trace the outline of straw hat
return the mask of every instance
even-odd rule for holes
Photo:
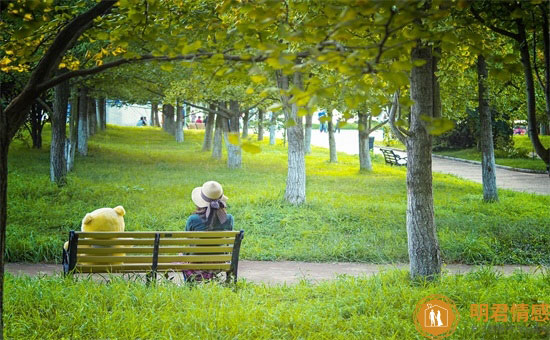
[[[192,200],[198,208],[203,208],[209,206],[209,202],[208,202],[201,196],[203,195],[209,199],[214,200],[220,200],[223,202],[227,202],[227,197],[223,193],[223,188],[218,182],[214,181],[209,181],[204,183],[202,187],[196,187],[192,192]]]

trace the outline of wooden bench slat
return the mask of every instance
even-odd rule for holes
[[[79,239],[78,245],[99,245],[103,246],[126,245],[154,245],[154,239],[128,239],[124,238],[114,239],[92,239],[88,238],[86,239]],[[183,239],[171,238],[164,239],[160,238],[160,246],[167,245],[184,245],[188,244],[199,245],[212,245],[233,244],[236,238],[231,238],[191,239],[187,238]]]
[[[77,255],[77,263],[91,263],[95,262],[106,263],[114,263],[118,262],[129,263],[134,263],[151,264],[153,259],[153,255],[145,256],[127,256],[123,257],[119,256],[105,256],[83,255]],[[158,263],[190,262],[214,262],[231,261],[231,254],[227,255],[190,255],[168,256],[158,256]]]
[[[103,265],[77,265],[74,271],[82,273],[109,273],[132,272],[146,272],[151,270],[152,265],[138,264]],[[229,271],[231,265],[227,263],[208,263],[204,264],[198,263],[176,264],[171,263],[165,264],[159,263],[156,271],[177,271],[186,269],[209,270],[218,270]]]
[[[78,235],[80,240],[87,238],[99,239],[108,238],[154,238],[157,233],[160,234],[161,239],[166,238],[211,238],[234,237],[240,232],[236,231],[221,231],[187,232],[183,231],[181,232],[153,232],[145,231],[143,232],[76,232]]]
[[[78,254],[83,253],[91,255],[110,255],[119,253],[132,254],[142,254],[144,253],[153,254],[153,247],[124,247],[116,248],[110,247],[100,248],[78,247]],[[191,246],[189,247],[159,247],[159,254],[182,253],[225,253],[233,251],[233,244],[228,246],[203,246],[195,247]]]

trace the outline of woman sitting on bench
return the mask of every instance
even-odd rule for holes
[[[198,187],[193,190],[191,198],[197,208],[195,212],[187,220],[186,227],[186,231],[218,231],[233,230],[234,221],[232,215],[226,213],[226,204],[227,198],[223,193],[223,188],[217,181],[207,181],[202,187]],[[185,281],[199,281],[212,279],[220,272],[218,271],[192,270],[183,270]]]

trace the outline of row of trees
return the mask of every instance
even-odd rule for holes
[[[1,3],[3,43],[0,50],[0,66],[4,72],[19,74],[24,81],[3,101],[0,117],[0,202],[1,252],[5,252],[7,181],[7,159],[9,144],[28,116],[29,106],[48,90],[78,78],[97,85],[92,87],[108,92],[108,83],[118,85],[129,75],[144,78],[139,82],[150,92],[147,100],[162,103],[166,130],[174,123],[179,132],[181,121],[170,122],[171,108],[198,102],[209,103],[207,112],[216,113],[215,126],[225,127],[223,120],[228,118],[229,167],[239,167],[240,150],[253,147],[240,139],[238,116],[261,100],[273,103],[264,109],[283,113],[288,131],[288,171],[285,199],[292,204],[302,204],[306,199],[305,148],[310,116],[318,107],[326,107],[329,100],[348,118],[359,112],[364,135],[371,129],[368,122],[385,108],[390,106],[392,130],[407,146],[409,164],[407,174],[407,227],[412,276],[432,277],[441,271],[441,258],[435,225],[431,184],[431,136],[453,127],[448,118],[455,118],[457,106],[471,103],[455,97],[462,91],[470,92],[472,83],[464,81],[463,73],[477,63],[479,85],[479,105],[484,121],[489,121],[487,105],[496,105],[497,96],[486,98],[493,90],[484,86],[490,77],[513,78],[522,73],[530,137],[537,153],[546,164],[550,164],[550,151],[541,144],[537,130],[537,102],[543,102],[546,116],[550,118],[550,60],[548,30],[548,3],[538,1],[505,3],[459,1],[455,3],[442,1],[378,2],[351,1],[346,3],[277,1],[243,2],[209,0],[183,3],[158,1],[125,0],[93,3],[75,1],[71,6],[54,6],[53,1]],[[79,90],[79,135],[85,136],[88,98]],[[488,143],[484,148],[484,173],[495,175]],[[59,109],[61,113],[65,94],[59,87]],[[536,77],[544,94],[537,100]],[[85,140],[77,142],[79,150],[85,150]],[[3,285],[3,256],[0,281]],[[144,69],[132,72],[131,66]]]

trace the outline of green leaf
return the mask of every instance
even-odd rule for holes
[[[249,142],[246,142],[241,145],[242,150],[249,153],[256,154],[261,152],[261,148],[257,145],[253,144]]]
[[[240,142],[239,133],[237,133],[231,132],[230,134],[229,132],[228,139],[229,143],[231,143],[233,145],[239,145]]]
[[[199,40],[196,41],[186,46],[181,50],[181,54],[185,54],[184,55],[197,50],[202,46],[202,42]]]
[[[454,128],[455,124],[452,120],[445,118],[435,118],[425,115],[420,115],[420,117],[425,123],[426,128],[429,134],[434,135],[440,135]]]
[[[290,119],[286,121],[284,125],[286,127],[284,128],[289,128],[296,125],[296,122],[292,119]]]
[[[280,103],[275,103],[273,104],[267,108],[267,111],[271,111],[274,112],[278,111],[282,109],[282,104]]]

